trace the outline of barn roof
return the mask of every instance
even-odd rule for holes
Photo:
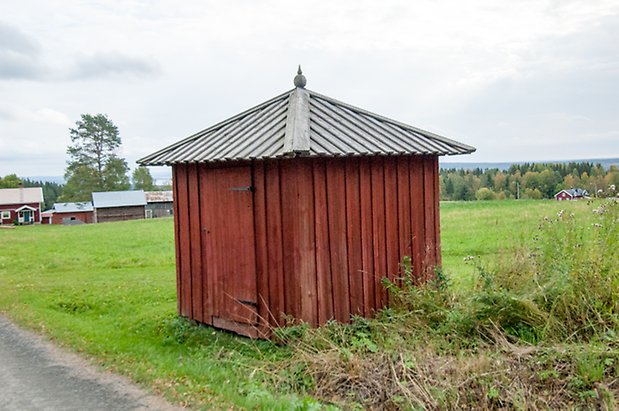
[[[93,204],[90,202],[69,202],[67,203],[54,203],[53,207],[53,211],[57,213],[67,213],[82,212],[86,212],[93,211]]]
[[[0,189],[0,205],[16,204],[35,203],[40,203],[44,202],[43,196],[43,192],[41,187],[30,187],[28,188],[16,188]]]
[[[93,192],[92,195],[94,208],[103,208],[116,207],[135,206],[146,205],[145,195],[143,190],[137,190],[133,191],[124,191],[102,192]]]
[[[364,110],[304,88],[305,79],[300,70],[295,80],[295,88],[224,121],[210,127],[139,160],[138,163],[145,165],[169,165],[177,163],[205,163],[209,162],[287,157],[297,155],[320,157],[367,155],[427,154],[438,155],[452,155],[473,153],[475,148],[444,137]]]

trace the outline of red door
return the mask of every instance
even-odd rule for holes
[[[205,225],[206,237],[206,266],[207,276],[212,283],[213,297],[213,323],[216,327],[218,323],[227,328],[222,322],[232,321],[244,324],[257,324],[257,284],[255,262],[252,182],[250,167],[234,167],[230,168],[207,170],[208,180],[202,195],[208,202]]]

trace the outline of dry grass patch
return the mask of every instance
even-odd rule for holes
[[[501,343],[474,350],[448,354],[426,347],[408,347],[398,351],[351,351],[335,345],[319,350],[303,342],[297,342],[295,355],[280,365],[278,376],[286,376],[279,383],[292,383],[297,390],[305,391],[323,401],[343,408],[390,409],[524,409],[533,410],[586,408],[612,410],[619,406],[619,352],[615,346],[589,347],[585,350],[579,346],[525,347],[512,344],[503,339]],[[318,337],[311,334],[310,339]]]

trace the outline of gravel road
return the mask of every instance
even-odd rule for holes
[[[161,398],[148,394],[125,378],[106,372],[98,370],[80,357],[57,347],[35,334],[18,328],[0,314],[0,410],[5,411],[103,410],[107,411],[122,410],[179,410]]]

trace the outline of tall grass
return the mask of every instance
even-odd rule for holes
[[[602,338],[617,331],[619,325],[619,203],[614,200],[593,204],[590,209],[591,216],[584,223],[573,214],[561,210],[554,216],[542,219],[534,237],[528,245],[513,250],[508,260],[504,254],[491,270],[476,256],[465,258],[477,268],[473,290],[462,295],[449,288],[449,280],[440,272],[434,281],[422,287],[415,286],[409,260],[402,263],[402,286],[387,282],[387,287],[396,302],[395,309],[410,321],[417,321],[432,329],[469,336],[473,333],[486,337],[489,331],[497,329],[514,339],[533,343],[565,341],[588,341],[593,338]]]

